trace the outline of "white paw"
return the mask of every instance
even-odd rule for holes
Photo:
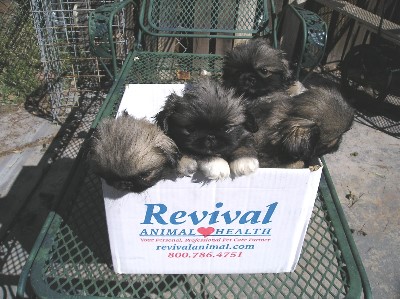
[[[230,168],[232,172],[235,176],[239,176],[248,175],[256,171],[259,167],[259,163],[258,159],[251,157],[243,157],[238,159],[231,162],[230,164]]]
[[[177,170],[178,174],[181,175],[186,176],[190,176],[197,171],[198,165],[196,161],[196,160],[187,156],[183,156],[178,163]]]
[[[295,81],[294,84],[289,87],[287,91],[291,97],[301,94],[307,90],[304,86],[300,81]]]
[[[207,160],[205,160],[199,161],[199,167],[203,174],[208,178],[214,180],[227,179],[230,175],[230,168],[228,162],[221,158],[217,157],[214,157]]]

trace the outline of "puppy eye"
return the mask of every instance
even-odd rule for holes
[[[193,127],[187,127],[182,129],[183,134],[188,135],[189,135],[195,131],[195,128]]]
[[[186,129],[189,133],[193,133],[195,130],[195,128],[193,127],[187,127]]]
[[[153,170],[148,171],[144,172],[143,172],[139,174],[139,177],[144,180],[146,180],[153,172]]]
[[[258,70],[263,74],[266,75],[270,73],[268,69],[266,68],[262,68]]]
[[[235,127],[233,126],[225,126],[224,129],[225,132],[228,133],[232,132],[233,131]]]

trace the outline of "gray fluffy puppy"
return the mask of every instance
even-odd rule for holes
[[[190,175],[198,169],[209,179],[224,179],[231,175],[238,176],[250,174],[258,168],[257,154],[252,133],[257,130],[254,117],[247,113],[242,97],[235,96],[233,90],[224,88],[218,82],[207,79],[203,79],[195,83],[180,96],[174,93],[169,96],[162,110],[155,116],[156,122],[174,141],[184,156],[178,166],[178,172],[184,175]]]
[[[292,73],[289,68],[289,63],[285,58],[284,52],[278,49],[273,48],[265,38],[256,38],[238,46],[227,52],[224,58],[222,79],[224,86],[235,89],[238,96],[241,95],[250,100],[267,95],[273,92],[286,90],[293,82]]]
[[[109,118],[102,121],[93,140],[90,156],[91,165],[95,173],[104,178],[107,183],[117,189],[138,193],[142,192],[170,174],[176,167],[180,156],[179,150],[173,141],[168,137],[154,124],[144,119],[137,119],[124,113],[123,115],[115,119]]]
[[[339,91],[335,88],[317,87],[310,86],[310,89],[299,95],[291,97],[286,92],[277,92],[249,103],[249,108],[255,116],[259,126],[259,130],[255,135],[259,155],[260,167],[278,167],[297,168],[307,166],[316,158],[328,153],[335,152],[338,148],[343,134],[350,129],[354,116],[354,111],[344,99]]]

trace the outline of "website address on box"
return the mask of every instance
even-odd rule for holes
[[[205,250],[253,250],[255,246],[256,245],[250,244],[240,244],[232,245],[228,243],[229,244],[221,244],[217,245],[213,244],[199,245],[190,244],[186,245],[160,245],[156,246],[156,250],[174,251],[178,251],[180,250],[184,251]]]

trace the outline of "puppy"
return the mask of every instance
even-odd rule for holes
[[[115,119],[105,119],[99,126],[91,148],[90,157],[91,165],[95,173],[104,178],[107,183],[117,189],[122,190],[139,193],[151,187],[166,176],[170,171],[175,169],[180,156],[179,150],[173,141],[168,137],[155,125],[144,119],[137,119],[126,114]]]
[[[289,63],[285,58],[283,51],[276,49],[270,46],[268,41],[264,38],[256,38],[249,41],[245,44],[240,44],[225,54],[223,63],[222,76],[224,86],[228,88],[234,88],[237,95],[241,95],[250,100],[267,95],[275,91],[280,91],[287,90],[293,84],[292,73],[289,67]],[[290,92],[296,95],[298,88]]]
[[[163,108],[155,117],[156,122],[174,141],[184,156],[178,166],[178,171],[183,175],[191,175],[199,168],[208,179],[223,179],[229,177],[231,171],[234,176],[248,175],[258,169],[258,162],[252,133],[257,130],[254,118],[246,112],[245,106],[241,97],[235,96],[233,90],[224,88],[218,83],[209,79],[204,79],[193,84],[191,88],[185,91],[182,97],[173,93],[167,99]]]
[[[277,92],[269,96],[263,97],[249,104],[249,108],[255,116],[259,126],[259,130],[255,135],[260,164],[261,167],[275,167],[298,168],[309,166],[312,161],[325,154],[333,152],[338,149],[343,134],[351,127],[354,116],[354,111],[344,99],[339,91],[334,88],[315,87],[311,86],[310,89],[299,95],[291,97],[286,92]]]

